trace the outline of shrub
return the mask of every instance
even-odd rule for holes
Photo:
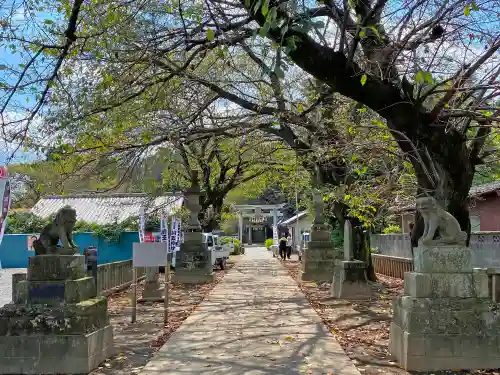
[[[333,246],[336,248],[341,248],[343,249],[344,244],[344,240],[343,231],[339,229],[334,229],[331,233],[331,237]]]
[[[233,238],[232,237],[224,236],[225,237],[221,237],[220,240],[221,244],[225,244],[233,242]],[[235,241],[237,241],[236,239]]]
[[[233,252],[230,253],[230,255],[236,255],[240,254],[241,246],[241,242],[235,238],[233,242],[233,237],[225,236],[220,239],[222,245],[229,243],[234,243],[234,248]]]
[[[50,222],[50,219],[41,218],[31,213],[27,212],[12,212],[8,217],[7,222],[6,229],[5,233],[10,234],[40,233],[44,226]]]
[[[274,240],[271,238],[267,239],[266,239],[265,243],[265,247],[268,248],[273,245],[274,245]]]
[[[384,227],[383,232],[384,234],[388,234],[401,233],[401,229],[399,225],[389,224],[385,229]]]
[[[119,242],[121,233],[126,231],[133,230],[137,231],[137,223],[132,220],[126,220],[120,223],[115,223],[100,225],[79,220],[75,224],[74,231],[75,233],[90,232],[96,236],[101,237],[110,242]],[[46,225],[52,221],[52,217],[46,218],[41,218],[29,212],[18,213],[14,212],[9,215],[6,229],[6,233],[11,234],[19,234],[40,233],[45,225]]]
[[[236,254],[240,254],[241,252],[241,242],[238,240],[234,240],[234,253]]]

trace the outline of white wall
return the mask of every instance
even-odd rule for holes
[[[297,226],[297,221],[294,221],[294,222],[287,225],[288,228],[291,233],[293,232],[293,239],[294,243],[293,244],[294,248],[298,245],[300,245],[301,237],[301,233],[304,232],[308,232],[311,230],[312,224],[312,218],[311,218],[307,215],[302,217],[298,219],[298,224]]]

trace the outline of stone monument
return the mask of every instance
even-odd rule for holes
[[[334,273],[331,288],[331,295],[336,298],[359,299],[371,298],[372,294],[371,286],[368,283],[366,273],[366,263],[359,260],[353,260],[353,239],[352,226],[349,220],[345,220],[344,229],[344,260],[336,259]]]
[[[434,371],[458,369],[491,369],[500,367],[500,315],[497,307],[489,298],[488,277],[485,271],[472,268],[472,250],[465,245],[466,234],[460,230],[460,226],[454,217],[440,207],[434,197],[417,198],[417,210],[421,212],[425,222],[424,234],[418,241],[419,245],[414,251],[414,272],[406,272],[404,283],[404,295],[393,300],[394,315],[390,330],[389,350],[403,368],[410,371]],[[434,238],[438,227],[440,236]]]
[[[314,210],[314,218],[311,230],[311,239],[305,252],[302,259],[301,277],[301,281],[329,282],[331,281],[334,269],[335,259],[339,256],[338,251],[334,249],[329,229],[325,223],[323,211],[324,207],[322,194],[318,191],[313,194]]]
[[[144,288],[142,294],[142,298],[138,300],[138,302],[155,301],[163,301],[164,288],[160,286],[159,275],[159,267],[147,267],[145,271],[145,283]]]
[[[215,277],[212,264],[211,254],[208,250],[208,244],[204,243],[202,231],[198,217],[201,207],[199,202],[200,196],[200,188],[198,182],[198,174],[196,170],[191,171],[192,181],[191,187],[187,189],[184,195],[184,200],[189,213],[189,220],[184,232],[184,242],[180,244],[180,249],[176,254],[176,268],[173,281],[189,284],[199,284],[213,281]]]
[[[89,373],[113,353],[113,330],[109,323],[107,311],[107,297],[97,297],[93,277],[86,277],[85,260],[84,255],[65,255],[78,250],[72,242],[70,230],[76,216],[75,211],[69,207],[64,207],[58,212],[54,221],[45,228],[36,247],[37,255],[30,257],[26,280],[17,280],[13,302],[0,308],[0,352],[2,356],[0,367],[0,374],[78,374]],[[64,247],[58,247],[55,240],[58,235]]]

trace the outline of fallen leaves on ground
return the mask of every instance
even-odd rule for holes
[[[88,375],[126,375],[139,373],[153,355],[168,339],[219,282],[233,265],[232,263],[223,271],[216,271],[216,281],[200,285],[189,285],[174,283],[170,283],[168,324],[164,325],[164,309],[163,302],[147,303],[137,303],[137,319],[136,323],[131,323],[131,300],[132,292],[131,287],[108,297],[108,309],[110,321],[114,328],[114,343],[118,354],[108,359]],[[144,285],[142,281],[137,287],[137,293],[138,299],[142,294]]]
[[[377,274],[378,281],[374,288],[374,295],[372,299],[363,301],[355,300],[340,300],[331,298],[330,291],[331,283],[323,283],[317,284],[309,282],[302,283],[298,281],[300,266],[299,261],[281,261],[290,275],[297,283],[315,310],[329,329],[330,333],[334,336],[362,374],[367,375],[409,375],[408,372],[398,367],[396,363],[392,360],[388,353],[389,329],[392,318],[392,298],[403,294],[404,289],[403,280]],[[458,371],[443,371],[427,373],[437,375],[464,375],[468,374],[499,375],[499,370],[490,371],[478,370],[470,371],[460,370]]]

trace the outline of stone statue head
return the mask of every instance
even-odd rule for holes
[[[417,211],[422,212],[431,212],[435,211],[438,206],[438,204],[435,198],[426,196],[427,197],[421,197],[417,198],[416,203],[416,207]]]
[[[62,207],[56,214],[54,221],[54,223],[65,228],[67,232],[72,232],[73,229],[76,223],[76,210],[71,207],[72,206],[67,205],[67,206]]]

